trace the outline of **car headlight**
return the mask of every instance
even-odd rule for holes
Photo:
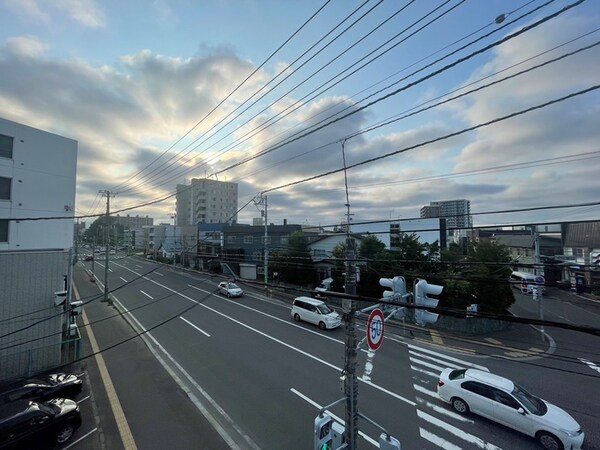
[[[560,429],[560,431],[571,437],[575,437],[581,434],[582,433],[582,429],[581,428],[577,430],[572,430]]]

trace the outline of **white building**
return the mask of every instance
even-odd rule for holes
[[[233,224],[237,223],[238,196],[238,183],[224,182],[208,179],[199,179],[193,178],[190,185],[180,184],[177,185],[176,203],[176,224],[181,226],[184,225],[194,225],[198,223],[224,223],[228,222]]]
[[[63,338],[68,337],[68,333],[63,333],[68,325],[62,306],[56,307],[54,293],[65,289],[65,283],[70,283],[72,249],[74,240],[74,213],[76,182],[77,142],[73,140],[0,118],[0,287],[0,317],[6,319],[19,316],[19,320],[0,322],[0,335],[12,334],[0,340],[0,380],[34,373],[59,364],[65,360],[61,355]],[[34,327],[23,329],[32,322],[41,322]]]

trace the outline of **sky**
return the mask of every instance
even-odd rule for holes
[[[352,222],[415,218],[430,201],[469,199],[475,226],[600,219],[600,205],[572,206],[600,202],[600,89],[583,92],[600,84],[600,46],[588,47],[600,41],[600,1],[588,0],[542,22],[577,1],[445,0],[400,1],[312,0],[143,1],[47,0],[0,0],[0,117],[78,140],[76,215],[101,214],[105,205],[97,190],[117,191],[110,208],[122,215],[151,215],[156,223],[172,221],[176,185],[205,177],[238,183],[241,224],[261,215],[251,200],[261,193],[268,196],[268,221],[328,226],[346,221],[345,163]],[[562,205],[567,208],[502,213],[498,212]]]

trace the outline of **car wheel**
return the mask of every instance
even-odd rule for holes
[[[62,444],[66,442],[73,436],[75,429],[73,425],[67,424],[58,429],[57,433],[55,434],[54,439],[55,443],[60,444]]]
[[[326,325],[325,323],[321,321],[320,323],[319,321],[319,327],[321,330],[325,330],[326,329]]]
[[[540,443],[544,449],[551,450],[563,450],[564,448],[563,444],[557,437],[550,433],[541,431],[537,434],[537,438]]]
[[[457,412],[461,414],[465,414],[469,412],[469,407],[467,403],[463,400],[461,398],[455,397],[456,398],[452,398],[451,403],[453,407]]]
[[[300,318],[299,314],[295,313],[297,314],[294,314],[294,320],[297,322],[301,321],[300,320]]]

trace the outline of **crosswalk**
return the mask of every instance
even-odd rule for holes
[[[437,396],[437,384],[441,371],[447,367],[456,368],[475,368],[480,370],[489,371],[486,367],[469,362],[428,349],[409,344],[408,350],[417,407],[417,415],[419,419],[419,431],[421,438],[430,443],[430,448],[441,448],[447,450],[458,450],[476,448],[487,450],[501,450],[499,447],[465,431],[463,427],[475,424],[472,416],[464,416],[455,412]]]

